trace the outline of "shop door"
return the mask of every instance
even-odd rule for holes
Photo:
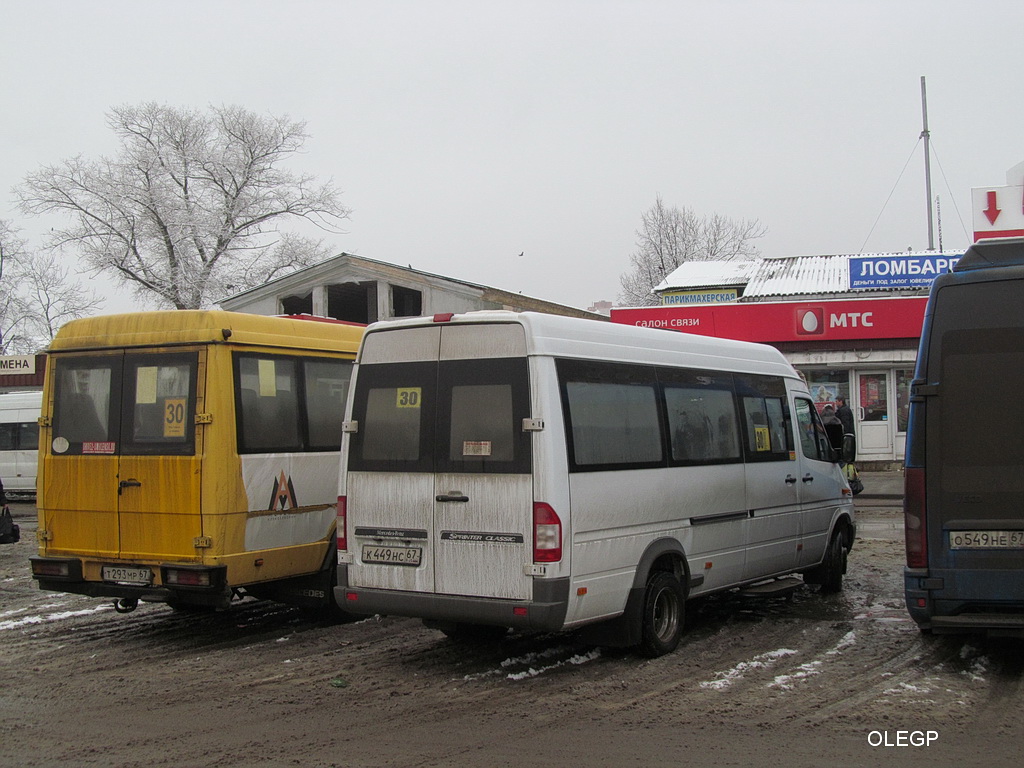
[[[856,392],[857,400],[854,408],[857,431],[857,453],[862,459],[886,459],[893,457],[893,421],[890,411],[889,373],[883,371],[877,372],[858,372]]]

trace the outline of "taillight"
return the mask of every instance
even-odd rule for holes
[[[905,473],[904,513],[905,521],[906,561],[909,568],[927,568],[927,540],[925,484],[925,469],[906,467]]]
[[[337,502],[337,525],[336,532],[338,552],[347,551],[347,546],[346,521],[347,515],[347,496],[339,496]]]
[[[560,519],[554,509],[548,504],[541,502],[535,502],[533,508],[534,536],[534,562],[556,562],[562,559],[562,528]]]
[[[164,583],[168,585],[199,587],[207,587],[211,586],[211,571],[195,569],[182,569],[166,567],[163,570],[163,575]]]

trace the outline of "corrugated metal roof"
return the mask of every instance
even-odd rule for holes
[[[763,259],[753,274],[744,292],[744,298],[775,296],[812,295],[834,293],[845,293],[849,291],[849,257],[845,255],[820,255]]]
[[[748,283],[752,275],[761,264],[757,261],[696,261],[684,263],[667,275],[663,281],[653,289],[655,293],[673,290],[743,285]]]

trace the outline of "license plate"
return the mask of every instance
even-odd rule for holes
[[[951,549],[1024,549],[1024,530],[979,530],[975,531],[949,531],[949,545]]]
[[[141,585],[150,585],[152,582],[152,572],[149,568],[141,567],[105,566],[102,569],[102,577],[104,581],[124,584]]]
[[[362,545],[362,561],[366,563],[411,566],[420,566],[422,548],[414,547],[380,546],[376,545]]]

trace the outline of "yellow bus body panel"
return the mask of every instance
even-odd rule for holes
[[[231,588],[319,572],[334,541],[336,489],[304,498],[303,486],[294,487],[295,507],[271,510],[272,497],[278,486],[305,472],[297,464],[311,460],[337,471],[337,453],[238,455],[232,354],[238,351],[354,360],[364,328],[357,326],[211,310],[150,312],[92,317],[67,323],[50,346],[40,444],[38,505],[40,528],[39,554],[44,557],[80,557],[86,581],[100,581],[102,565],[125,563],[152,566],[155,586],[160,586],[160,565],[177,564],[225,565]],[[193,352],[198,356],[194,455],[59,455],[50,449],[54,391],[54,360],[79,355]],[[312,540],[288,542],[290,527],[302,531],[293,536]]]

